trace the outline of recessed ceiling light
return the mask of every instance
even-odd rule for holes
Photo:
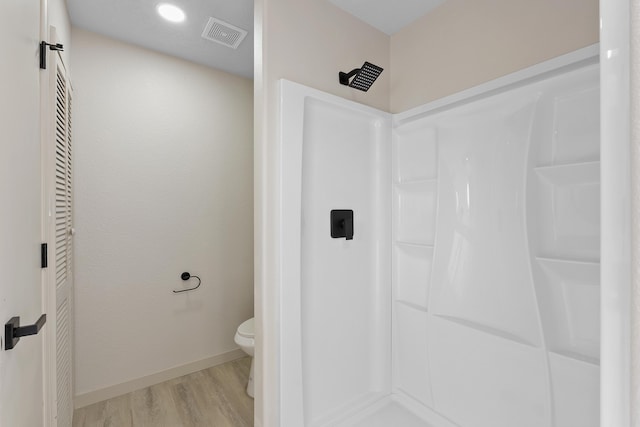
[[[172,22],[181,22],[185,20],[185,14],[183,10],[176,6],[170,4],[165,3],[157,5],[157,12],[165,19]]]

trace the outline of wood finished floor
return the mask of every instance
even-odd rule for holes
[[[188,375],[76,410],[74,414],[73,427],[236,427],[253,426],[253,400],[245,393],[250,367],[250,358],[246,357]]]

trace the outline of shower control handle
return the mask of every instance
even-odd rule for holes
[[[353,217],[348,217],[350,218],[345,218],[343,221],[343,227],[345,231],[345,236],[346,240],[352,240],[353,238]]]
[[[352,240],[354,235],[353,210],[333,210],[330,212],[330,216],[331,238],[344,238],[347,240]]]

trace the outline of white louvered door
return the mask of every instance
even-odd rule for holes
[[[49,55],[50,60],[49,67],[51,75],[50,85],[51,109],[51,142],[53,146],[50,153],[51,163],[50,191],[51,199],[49,253],[49,283],[56,291],[49,296],[49,318],[52,327],[48,349],[48,369],[50,405],[53,412],[50,418],[52,425],[59,427],[71,427],[73,414],[73,368],[72,364],[73,334],[73,170],[72,117],[72,90],[64,64],[58,52]]]

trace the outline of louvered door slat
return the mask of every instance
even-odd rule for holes
[[[52,235],[55,246],[55,269],[53,275],[56,293],[55,328],[55,397],[55,422],[58,427],[71,427],[73,411],[72,398],[72,366],[73,306],[72,292],[73,276],[72,225],[73,217],[72,213],[73,203],[71,131],[71,94],[64,68],[57,61],[54,87],[55,93],[55,100],[52,104],[55,111],[52,133],[55,152],[52,159],[53,163],[52,189],[54,198],[54,215]]]
[[[64,286],[64,282],[67,280],[66,267],[67,267],[66,262],[63,262],[59,265],[61,266],[61,270],[57,270],[56,273],[56,288],[60,288],[60,287]]]
[[[67,149],[66,145],[68,129],[67,130],[66,93],[66,83],[64,79],[64,75],[58,71],[56,81],[55,147],[55,174],[56,178],[55,189],[55,221],[56,225],[55,234],[55,259],[56,263],[55,267],[56,271],[55,284],[57,290],[65,286],[68,275],[67,266],[67,242],[68,217],[67,214]],[[60,323],[57,321],[57,336],[60,335]]]
[[[67,222],[68,229],[67,238],[67,254],[68,268],[71,273],[73,265],[73,254],[72,223],[73,225],[72,216],[73,195],[72,158],[73,151],[72,136],[72,123],[71,119],[72,103],[72,97],[69,91],[67,98],[67,139],[66,152],[67,156],[66,169],[67,178],[66,182]]]
[[[70,314],[69,300],[65,299],[59,306],[56,313],[57,321],[56,342],[57,340],[56,357],[56,368],[57,384],[58,390],[70,390],[71,386],[70,382],[71,378],[71,356],[70,351],[71,345],[70,324],[72,321]],[[58,409],[57,425],[60,427],[72,425],[72,420],[68,411],[64,410],[60,410],[60,408],[71,408],[70,393],[62,392],[58,391]]]

